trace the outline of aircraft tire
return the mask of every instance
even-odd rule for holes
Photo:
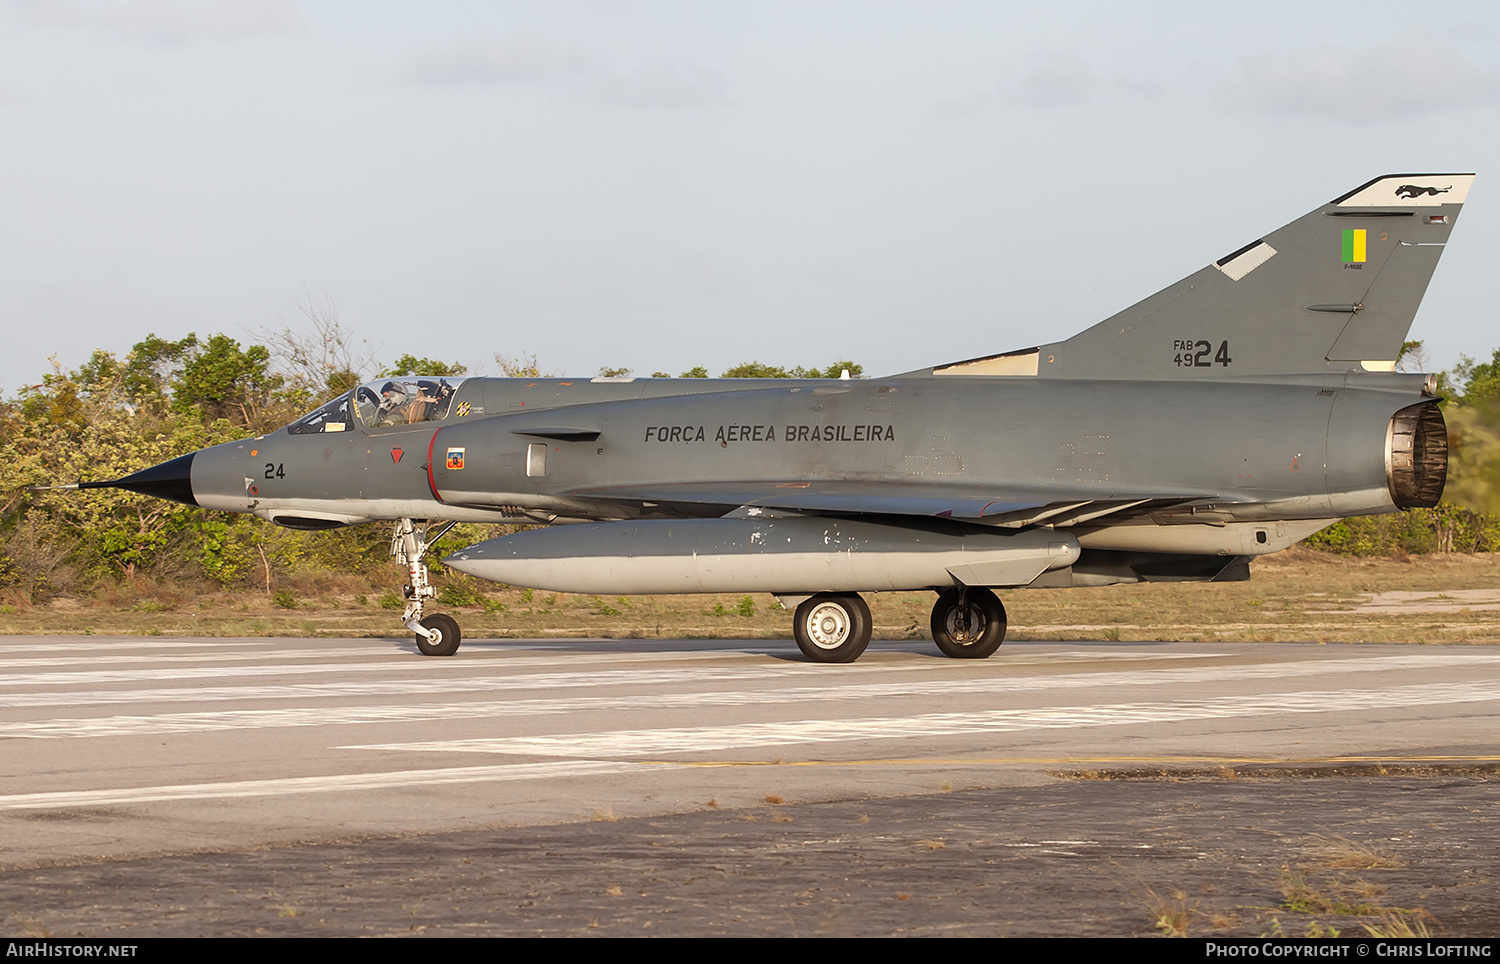
[[[437,635],[430,640],[416,634],[417,647],[423,656],[452,656],[458,649],[462,640],[462,634],[456,621],[449,615],[440,613],[432,615],[420,620],[420,625]]]
[[[933,609],[931,620],[931,627],[934,640],[941,652],[948,657],[977,659],[990,657],[1003,643],[1007,627],[1007,616],[1002,603],[992,591],[984,588],[971,588],[964,591],[954,588],[941,593]],[[959,607],[960,598],[966,599],[968,614],[967,628],[963,624]]]
[[[800,650],[810,661],[825,663],[853,663],[864,651],[870,641],[872,626],[869,608],[858,594],[819,594],[807,600],[797,607],[794,617],[794,636]]]

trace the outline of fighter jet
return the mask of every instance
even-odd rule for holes
[[[1435,376],[1396,372],[1398,353],[1474,178],[1469,174],[1396,174],[1371,180],[1067,340],[870,379],[390,378],[364,384],[276,432],[197,451],[120,479],[77,484],[80,489],[114,487],[305,530],[393,521],[392,554],[408,570],[403,621],[429,657],[455,654],[462,634],[453,616],[427,611],[435,594],[424,559],[433,543],[456,522],[532,523],[534,527],[453,552],[443,564],[483,579],[551,591],[600,594],[768,592],[792,611],[796,643],[811,661],[834,663],[857,660],[872,635],[864,592],[932,590],[932,637],[944,655],[988,658],[1004,640],[1008,614],[993,589],[1248,579],[1250,558],[1285,548],[1342,517],[1437,505],[1445,484],[1448,442]]]

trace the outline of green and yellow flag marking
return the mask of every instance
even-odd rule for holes
[[[1344,263],[1363,263],[1367,261],[1367,229],[1347,229],[1342,231],[1342,254]]]

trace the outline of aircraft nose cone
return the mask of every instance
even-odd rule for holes
[[[149,496],[171,500],[193,506],[199,505],[194,495],[191,483],[191,469],[196,453],[189,453],[121,478],[109,481],[79,483],[79,489],[118,488]]]

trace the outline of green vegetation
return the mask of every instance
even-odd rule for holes
[[[1433,552],[1500,552],[1500,516],[1485,514],[1445,502],[1432,509],[1415,509],[1393,514],[1344,519],[1306,540],[1309,546],[1352,555],[1387,555],[1395,553],[1419,554]]]
[[[852,378],[863,377],[863,366],[851,361],[837,361],[822,369],[815,367],[806,369],[799,367],[788,368],[766,365],[754,360],[731,368],[723,372],[721,378],[840,378],[843,372],[847,370]],[[705,377],[693,373],[704,371],[700,368],[696,368],[682,377]]]
[[[863,366],[851,361],[841,360],[822,368],[783,367],[764,364],[758,361],[745,362],[725,370],[720,377],[727,378],[793,378],[798,379],[827,378],[838,379],[846,369],[852,378],[863,378]],[[681,378],[710,378],[708,370],[702,366],[697,366],[681,373]],[[628,369],[610,370],[628,374]]]
[[[478,608],[491,613],[504,613],[508,609],[503,602],[489,598],[474,581],[466,578],[453,577],[438,592],[437,601],[443,606],[449,608]]]

